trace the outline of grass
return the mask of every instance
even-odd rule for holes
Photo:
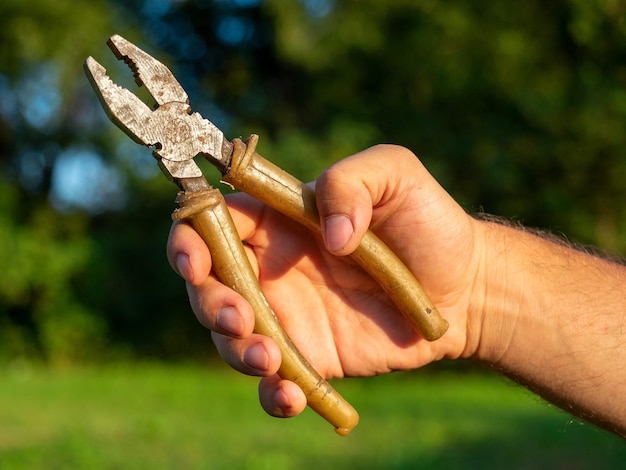
[[[349,437],[338,437],[327,424],[311,411],[289,421],[267,417],[258,405],[255,378],[241,376],[222,367],[177,366],[157,364],[128,365],[52,372],[25,368],[5,371],[0,378],[0,469],[228,469],[444,469],[586,469],[619,468],[626,459],[626,442],[605,432],[579,422],[500,377],[486,374],[416,373],[338,382],[335,387],[360,411],[362,421]]]

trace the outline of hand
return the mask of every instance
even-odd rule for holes
[[[228,197],[229,207],[265,294],[294,343],[324,377],[367,376],[395,370],[416,368],[438,359],[471,355],[477,346],[476,326],[480,321],[467,316],[474,302],[471,295],[480,263],[480,232],[475,221],[464,212],[429,174],[414,155],[401,147],[384,145],[371,148],[332,166],[316,181],[316,195],[322,224],[323,242],[289,219],[244,194]],[[260,386],[261,403],[267,412],[276,416],[294,416],[304,409],[306,401],[299,387],[274,375],[280,363],[280,353],[271,339],[253,333],[254,315],[246,301],[211,275],[211,257],[203,241],[187,224],[178,223],[173,226],[168,244],[168,258],[174,269],[186,280],[191,305],[199,321],[213,332],[214,342],[225,361],[240,372],[264,377]],[[450,325],[450,330],[438,341],[429,344],[415,333],[376,283],[346,256],[353,251],[369,226],[389,245],[415,274]]]

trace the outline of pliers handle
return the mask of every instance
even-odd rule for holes
[[[251,266],[223,196],[219,190],[211,188],[207,190],[190,192],[180,192],[176,200],[180,207],[173,214],[173,220],[185,220],[199,233],[209,248],[212,258],[212,269],[220,281],[242,295],[251,305],[255,314],[255,333],[271,337],[277,344],[281,353],[281,365],[278,371],[280,377],[295,382],[305,394],[308,406],[329,422],[339,435],[347,435],[358,424],[359,416],[357,412],[308,362],[293,343],[278,320],[263,292]]]
[[[310,229],[317,234],[321,234],[320,219],[317,209],[315,193],[310,187],[270,162],[255,151],[259,136],[253,135],[244,143],[234,138],[235,150],[233,154],[229,171],[223,175],[222,180],[243,191]],[[447,329],[448,323],[440,314],[413,274],[386,244],[368,229],[351,257],[375,279],[409,321],[414,329],[426,340],[431,341],[439,339]]]

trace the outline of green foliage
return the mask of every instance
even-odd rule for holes
[[[190,312],[182,282],[171,272],[163,253],[175,189],[157,172],[149,150],[138,147],[107,120],[86,81],[81,65],[89,54],[101,61],[116,81],[136,91],[128,70],[114,59],[103,43],[113,33],[122,33],[170,65],[189,93],[192,106],[232,136],[260,135],[260,153],[305,180],[313,180],[332,163],[379,141],[409,146],[468,211],[481,210],[523,220],[527,224],[563,232],[575,240],[626,253],[626,156],[626,20],[626,5],[616,0],[571,0],[511,2],[372,0],[345,2],[329,0],[204,1],[84,0],[5,0],[0,6],[0,106],[0,260],[0,361],[29,356],[55,364],[112,356],[193,357],[210,352],[209,339]],[[206,169],[212,183],[219,181],[217,171]]]
[[[626,170],[624,123],[626,119],[626,41],[626,8],[622,2],[594,2],[574,1],[506,3],[498,2],[375,2],[339,2],[326,16],[316,17],[301,7],[304,2],[293,0],[288,8],[283,1],[267,2],[276,22],[276,48],[281,57],[303,71],[307,81],[300,84],[298,107],[302,112],[301,125],[320,128],[322,137],[326,126],[347,115],[355,122],[377,128],[379,138],[407,146],[420,154],[430,168],[471,211],[477,208],[563,231],[580,240],[624,252],[625,211],[626,187],[623,183]]]
[[[82,101],[87,89],[81,64],[111,31],[111,15],[104,2],[87,0],[53,2],[42,0],[27,3],[9,0],[0,5],[0,71],[0,150],[3,156],[0,166],[0,255],[3,267],[0,273],[0,361],[33,360],[59,365],[101,358],[107,341],[107,321],[101,310],[81,298],[77,286],[90,275],[95,247],[90,231],[90,214],[78,211],[60,211],[58,204],[53,205],[61,160],[81,148],[86,149],[90,123],[93,119]]]
[[[104,1],[82,1],[60,0],[52,2],[48,0],[34,0],[25,5],[21,0],[4,0],[0,9],[3,27],[0,33],[0,41],[7,46],[2,48],[0,54],[0,62],[4,71],[17,75],[23,71],[22,67],[50,60],[56,63],[66,72],[70,73],[76,64],[82,63],[85,51],[96,46],[99,34],[107,34],[110,24],[110,16]]]
[[[79,357],[87,358],[93,355],[104,332],[102,321],[78,303],[68,287],[79,276],[85,272],[92,248],[90,240],[83,236],[83,221],[59,215],[49,207],[41,206],[28,213],[24,213],[14,188],[0,183],[0,257],[3,261],[3,268],[0,272],[0,312],[5,313],[0,319],[0,358],[5,360],[15,355],[51,360],[55,362],[72,361]]]

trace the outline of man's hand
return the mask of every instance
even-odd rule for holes
[[[467,315],[478,262],[474,222],[432,178],[413,154],[401,147],[384,145],[371,148],[331,167],[316,181],[316,193],[324,237],[323,241],[281,214],[243,194],[228,197],[229,207],[266,296],[294,343],[324,377],[367,376],[397,370],[416,368],[443,357],[453,358],[471,354],[475,339],[469,343]],[[225,361],[240,372],[266,377],[260,385],[261,402],[270,415],[293,416],[306,407],[305,397],[296,386],[275,376],[281,358],[272,339],[253,334],[254,316],[249,305],[237,294],[210,275],[211,257],[200,237],[187,224],[174,224],[168,245],[168,257],[173,267],[187,282],[190,301],[198,320],[213,333],[214,342]],[[416,335],[379,286],[346,255],[353,251],[369,226],[389,245],[416,275],[451,327],[441,340],[430,343]]]

